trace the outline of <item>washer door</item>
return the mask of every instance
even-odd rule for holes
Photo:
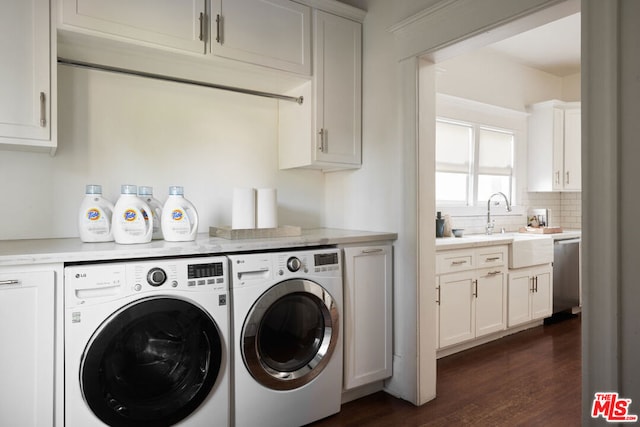
[[[80,371],[80,384],[84,399],[97,417],[110,426],[165,426],[174,424],[191,414],[209,394],[215,383],[221,367],[222,343],[220,333],[211,317],[199,307],[186,301],[173,298],[153,297],[136,301],[110,316],[94,334],[83,354]]]
[[[255,303],[246,318],[241,337],[243,359],[248,370],[259,383],[268,388],[278,390],[292,390],[307,384],[320,374],[330,360],[338,339],[339,331],[339,317],[336,305],[330,294],[318,284],[307,280],[295,279],[278,283],[265,292]]]

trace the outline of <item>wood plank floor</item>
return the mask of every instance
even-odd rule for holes
[[[437,367],[437,399],[419,407],[381,392],[343,405],[340,413],[312,424],[313,427],[338,427],[437,426],[458,426],[462,425],[481,426],[579,426],[581,422],[581,348],[580,315],[553,322],[438,360]]]

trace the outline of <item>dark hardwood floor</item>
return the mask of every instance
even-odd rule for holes
[[[457,426],[461,425],[484,426],[579,426],[581,422],[581,348],[580,315],[552,322],[439,360],[437,364],[437,399],[419,407],[381,392],[343,405],[340,413],[312,424],[313,427],[390,426]]]

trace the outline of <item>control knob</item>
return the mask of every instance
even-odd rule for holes
[[[155,267],[148,271],[147,278],[147,282],[152,286],[156,287],[161,285],[167,280],[167,276],[165,271],[158,267]]]
[[[299,270],[301,268],[302,264],[300,260],[296,257],[290,257],[287,261],[287,267],[290,272],[295,272]]]

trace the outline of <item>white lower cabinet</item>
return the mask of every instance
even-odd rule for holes
[[[470,250],[450,251],[438,254],[438,272],[449,271],[454,267],[467,270],[444,274],[437,276],[438,348],[444,348],[506,329],[506,262],[507,246]],[[485,268],[474,268],[481,265]]]
[[[529,321],[543,318],[551,315],[553,306],[552,273],[552,264],[538,266],[529,268],[509,270],[508,291],[508,319],[507,324],[509,328]]]
[[[392,373],[392,244],[362,247],[348,247],[344,248],[344,358],[344,389],[348,390],[390,377]]]
[[[3,346],[0,355],[0,425],[13,426],[54,426],[54,422],[55,320],[56,269],[41,269],[36,266],[18,268],[6,267],[0,268],[0,342]]]

